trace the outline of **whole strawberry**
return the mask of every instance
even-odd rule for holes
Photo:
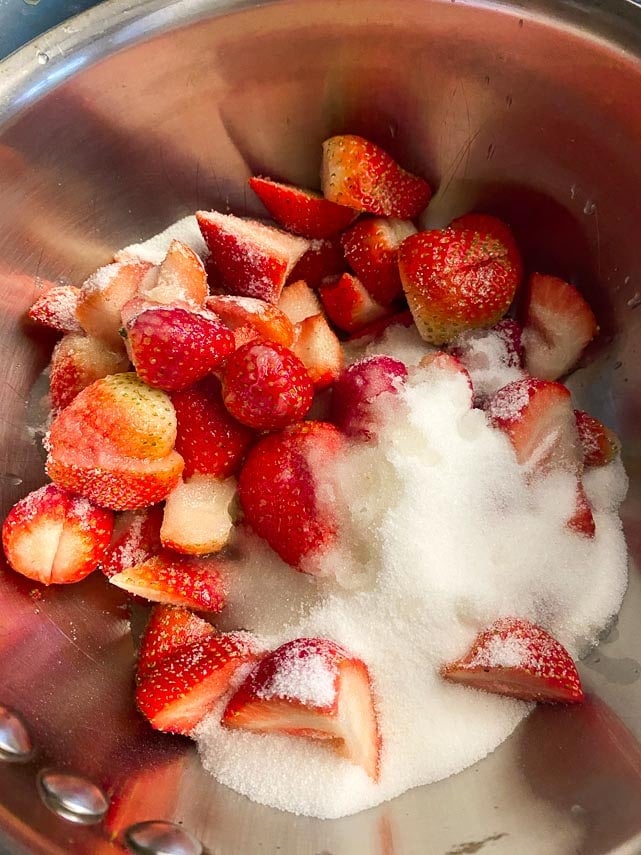
[[[228,411],[243,424],[259,430],[277,430],[302,419],[311,407],[314,389],[309,373],[301,361],[287,348],[272,342],[252,341],[238,348],[228,359],[223,380],[223,401]]]

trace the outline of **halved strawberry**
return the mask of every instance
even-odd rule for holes
[[[228,691],[232,679],[240,668],[256,661],[260,654],[256,642],[246,633],[216,633],[199,639],[190,644],[183,645],[162,660],[155,669],[141,676],[136,691],[136,702],[141,712],[157,730],[188,735],[223,695]]]
[[[186,302],[197,307],[203,306],[208,292],[207,275],[203,263],[194,250],[182,241],[174,239],[170,244],[166,255],[159,267],[156,281],[151,276],[149,283],[144,282],[138,293],[147,300],[161,304],[173,304],[177,302]]]
[[[566,374],[574,367],[587,345],[598,334],[598,327],[594,313],[575,287],[557,277],[533,273],[529,279],[524,310],[523,342],[526,368],[534,376],[549,380],[554,380]]]
[[[335,381],[341,372],[343,364],[343,352],[341,344],[337,337],[328,324],[324,314],[320,312],[305,319],[295,325],[295,340],[292,346],[292,350],[305,366],[316,389],[323,389]]]
[[[170,605],[158,604],[153,607],[140,642],[136,673],[138,683],[169,656],[176,653],[183,646],[190,645],[207,638],[216,632],[215,628],[209,623],[185,608]]]
[[[406,239],[399,249],[399,269],[404,290],[418,330],[425,340],[438,346],[447,343],[464,330],[492,326],[504,315],[513,300],[520,275],[511,258],[510,248],[492,234],[468,229],[447,229],[421,232]]]
[[[319,294],[328,318],[341,330],[352,333],[366,325],[389,314],[389,310],[385,307],[378,304],[370,295],[358,278],[348,273],[344,273],[337,280],[328,280],[319,287]]]
[[[143,562],[161,551],[160,529],[162,524],[163,510],[161,506],[153,506],[142,510],[124,513],[117,519],[112,540],[101,562],[100,568],[105,576],[110,577],[123,570]]]
[[[313,399],[313,386],[306,368],[292,351],[275,343],[258,341],[246,344],[236,350],[228,359],[223,377],[222,392],[224,404],[231,414],[242,423],[257,430],[274,430],[303,419],[310,407]]]
[[[259,197],[276,222],[289,231],[307,238],[318,239],[326,238],[343,230],[358,216],[358,212],[350,208],[326,200],[321,194],[261,177],[251,177],[249,181],[250,187]]]
[[[384,216],[408,219],[415,217],[427,206],[432,194],[430,185],[423,179],[406,171],[383,149],[361,137],[353,135],[338,135],[330,138],[323,143],[323,156],[321,170],[321,184],[324,196],[331,201],[362,211]]]
[[[503,221],[491,215],[478,213],[468,213],[452,221],[447,228],[457,230],[472,230],[493,236],[507,248],[509,257],[514,268],[517,273],[518,281],[521,281],[523,274],[523,262],[511,228]]]
[[[297,324],[305,319],[321,312],[321,305],[315,293],[305,281],[301,279],[293,282],[285,286],[281,294],[278,305],[279,309],[287,316],[292,324]]]
[[[63,333],[74,333],[79,332],[83,329],[76,317],[76,309],[81,289],[68,285],[54,285],[46,290],[31,306],[28,312],[28,317],[33,321],[42,325]]]
[[[309,246],[308,241],[257,221],[219,213],[199,211],[196,215],[201,231],[225,286],[229,293],[241,296],[255,297],[273,303],[277,302],[288,275]]]
[[[151,557],[141,563],[124,569],[109,578],[110,583],[131,593],[154,602],[174,605],[209,612],[220,612],[225,604],[226,591],[215,559],[194,558],[173,554],[168,550],[163,550],[160,554]]]
[[[213,313],[203,309],[195,311],[177,305],[161,306],[145,309],[126,324],[128,347],[132,361],[140,378],[149,385],[171,391],[188,387],[219,367],[234,349],[234,338],[228,327]]]
[[[316,460],[330,460],[336,456],[341,446],[341,436],[335,426],[324,422],[309,421],[293,425],[276,434],[272,434],[259,441],[249,453],[239,476],[239,497],[246,521],[272,548],[287,563],[306,572],[314,573],[319,571],[314,560],[333,543],[337,530],[337,522],[326,507],[320,507],[316,491],[317,482],[314,467]]]
[[[299,638],[283,645],[265,656],[229,701],[222,718],[224,726],[265,733],[274,732],[315,739],[327,740],[330,747],[365,770],[375,782],[379,778],[381,739],[375,707],[370,675],[364,662],[350,654],[345,648],[325,638]]]
[[[2,542],[7,561],[15,571],[45,585],[77,582],[84,578],[97,567],[110,542],[114,522],[112,513],[93,505],[88,501],[53,484],[48,484],[22,498],[9,512],[2,526]]]
[[[619,438],[613,431],[596,418],[583,411],[574,410],[583,456],[584,466],[598,466],[607,465],[620,453],[621,445]]]
[[[292,323],[285,313],[277,306],[255,298],[226,295],[215,295],[209,297],[206,302],[207,308],[218,315],[223,322],[233,331],[240,327],[247,326],[253,327],[258,335],[266,340],[275,342],[289,348],[293,341],[294,335]]]
[[[517,618],[502,618],[478,635],[471,648],[464,657],[441,668],[441,675],[450,681],[481,690],[523,700],[547,703],[580,703],[584,698],[580,680],[575,664],[566,649],[544,629],[526,620]]]
[[[342,372],[333,387],[330,407],[331,419],[345,435],[369,441],[375,434],[384,410],[396,405],[389,396],[395,396],[407,378],[407,368],[402,362],[384,355],[377,355],[359,360],[348,367]],[[382,394],[388,396],[381,399]]]
[[[403,240],[416,232],[416,228],[410,221],[391,218],[376,217],[359,221],[341,236],[341,242],[346,261],[374,300],[382,306],[387,306],[403,293],[397,262],[398,249]]]
[[[164,546],[182,554],[195,555],[203,555],[220,551],[228,542],[233,526],[229,509],[236,492],[236,482],[234,478],[220,480],[213,475],[195,475],[187,481],[180,481],[166,499],[161,532],[161,539]]]
[[[56,413],[71,403],[78,393],[95,381],[111,374],[126,372],[129,367],[129,359],[121,352],[112,352],[102,340],[77,333],[68,333],[55,346],[51,359],[50,374],[50,390],[52,411]]]
[[[302,279],[312,288],[317,288],[324,279],[341,274],[347,270],[339,238],[335,238],[311,240],[308,249],[300,258],[287,277],[286,284],[291,284]]]

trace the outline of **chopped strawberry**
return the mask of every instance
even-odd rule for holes
[[[179,482],[166,499],[161,532],[161,539],[164,546],[182,554],[197,555],[219,552],[228,542],[233,526],[230,510],[230,506],[236,494],[236,482],[234,478],[221,480],[211,475],[194,475],[188,482]]]
[[[240,327],[249,326],[255,330],[258,336],[266,340],[275,342],[289,348],[294,338],[292,323],[285,313],[277,306],[255,298],[224,295],[209,297],[206,302],[207,308],[216,313],[227,326],[233,331]]]
[[[307,238],[320,239],[329,237],[343,230],[354,220],[358,213],[350,208],[330,202],[317,193],[290,185],[282,184],[267,178],[253,177],[249,179],[250,187],[259,197],[277,223],[289,231]]]
[[[158,554],[147,559],[141,563],[122,570],[109,578],[110,583],[131,593],[154,602],[175,605],[202,611],[213,612],[220,612],[225,604],[226,590],[214,559],[194,558],[173,554],[167,549]]]
[[[29,578],[47,585],[77,582],[84,578],[97,567],[110,542],[114,522],[112,513],[93,505],[88,501],[53,484],[47,484],[23,498],[11,509],[4,522],[2,530],[2,542],[7,561],[14,570]]]
[[[281,428],[303,418],[310,408],[313,398],[313,386],[305,366],[289,349],[273,343],[258,341],[241,346],[229,358],[224,372],[222,391],[224,404],[232,415],[242,423],[258,430],[272,430]]]
[[[489,329],[468,330],[457,336],[448,347],[448,351],[459,360],[469,373],[473,384],[475,396],[475,406],[485,408],[489,399],[493,395],[503,386],[512,381],[522,379],[525,375],[523,368],[523,352],[521,344],[522,331],[520,325],[511,319],[505,318]]]
[[[51,357],[50,378],[50,390],[52,411],[56,413],[71,403],[78,393],[95,381],[111,374],[126,372],[129,367],[129,360],[123,353],[111,351],[101,340],[78,333],[69,333],[58,342]]]
[[[461,360],[453,354],[438,350],[427,354],[420,360],[419,366],[423,371],[424,375],[432,379],[444,376],[450,377],[455,376],[460,376],[465,380],[469,393],[470,406],[473,406],[474,394],[474,386],[470,374]]]
[[[407,378],[407,368],[402,362],[384,355],[377,355],[357,361],[343,371],[334,385],[332,392],[330,413],[331,419],[345,435],[368,441],[375,436],[383,411],[395,405],[389,396],[395,396]]]
[[[427,205],[432,194],[429,184],[423,179],[406,171],[383,149],[361,137],[353,135],[333,136],[323,143],[323,157],[321,169],[321,183],[324,195],[328,200],[359,210],[383,216],[407,219],[417,216]]]
[[[616,434],[609,428],[596,418],[583,411],[575,410],[575,417],[583,454],[584,465],[590,467],[607,465],[620,453],[621,447],[620,441]]]
[[[441,675],[452,682],[489,692],[528,701],[548,703],[578,703],[583,701],[584,697],[579,676],[574,662],[565,648],[542,628],[524,619],[512,618],[502,618],[478,635],[471,648],[464,657],[441,668]]]
[[[133,318],[127,325],[128,344],[132,361],[140,378],[149,385],[171,391],[186,388],[204,377],[220,366],[228,355],[234,350],[234,338],[228,327],[213,313],[205,310],[194,311],[178,306],[160,306],[147,309]]]
[[[76,317],[76,309],[81,289],[68,285],[54,285],[46,290],[32,305],[28,312],[28,317],[33,321],[42,325],[63,333],[74,333],[79,332],[83,329]]]
[[[309,247],[308,241],[257,221],[214,212],[199,211],[196,215],[201,231],[225,286],[229,293],[241,296],[254,297],[270,303],[277,303],[284,284],[293,267]]]
[[[524,310],[524,324],[523,339],[526,369],[534,376],[549,380],[554,380],[566,374],[574,367],[587,345],[598,334],[598,326],[592,310],[576,288],[559,278],[535,273],[529,279]]]
[[[328,324],[325,315],[321,312],[304,319],[295,325],[295,339],[292,349],[294,353],[301,361],[308,371],[316,390],[325,388],[336,380],[341,371],[343,363],[343,353],[341,344],[337,337]]]
[[[513,300],[519,280],[519,272],[515,267],[510,255],[510,248],[490,233],[464,229],[447,229],[421,232],[406,239],[399,249],[399,268],[404,290],[419,332],[426,341],[436,345],[447,343],[464,330],[492,326],[504,315]]]
[[[281,294],[278,305],[279,309],[287,316],[292,324],[297,324],[309,317],[317,314],[322,311],[320,302],[314,292],[305,281],[301,279],[293,282],[285,286]]]
[[[507,224],[498,218],[488,214],[470,213],[459,217],[450,223],[448,229],[461,230],[472,230],[490,235],[500,241],[508,250],[508,255],[517,275],[519,283],[523,276],[523,264],[520,252],[511,229]]]
[[[288,276],[286,284],[291,284],[302,279],[312,288],[317,288],[324,279],[341,274],[347,270],[339,238],[335,237],[328,239],[314,240],[310,241],[309,247],[296,264]]]
[[[161,506],[154,506],[142,510],[124,513],[116,522],[112,541],[101,562],[101,569],[104,575],[109,578],[123,570],[143,562],[160,552],[162,547],[160,533],[163,511]]]
[[[172,240],[165,258],[159,266],[156,282],[151,276],[149,283],[145,282],[139,290],[139,295],[149,301],[161,304],[173,304],[179,302],[186,302],[196,307],[202,307],[208,294],[208,283],[205,268],[199,256],[186,244],[178,240]]]
[[[387,306],[403,293],[398,267],[398,249],[403,240],[418,231],[410,221],[390,218],[370,218],[358,222],[342,235],[341,242],[346,261],[374,300],[382,306]]]
[[[374,341],[380,339],[385,333],[388,328],[395,326],[401,326],[408,328],[414,326],[414,320],[410,310],[405,311],[383,317],[368,324],[348,336],[347,340],[364,342],[368,340]]]
[[[177,421],[176,451],[185,459],[184,477],[188,478],[197,473],[212,475],[223,479],[237,471],[247,449],[255,437],[254,431],[234,419],[223,403],[220,380],[211,375],[192,387],[171,394],[171,400],[175,409]]]
[[[577,484],[575,509],[570,519],[566,522],[566,526],[572,531],[590,538],[594,538],[596,529],[592,509],[584,489],[582,482],[579,480]]]
[[[275,732],[308,738],[327,740],[330,747],[365,770],[375,782],[379,777],[381,741],[369,672],[365,663],[334,642],[323,638],[300,638],[286,643],[264,657],[232,697],[223,713],[222,722],[225,726],[265,733]]]
[[[250,451],[239,477],[239,497],[246,521],[272,548],[287,563],[305,572],[319,572],[314,561],[333,543],[337,530],[337,522],[326,508],[320,506],[316,491],[316,479],[313,468],[316,458],[330,460],[336,456],[341,446],[340,434],[333,425],[322,422],[307,421],[285,428],[282,432],[265,437]]]
[[[205,620],[184,608],[170,605],[158,604],[153,607],[140,642],[136,674],[138,683],[156,668],[167,658],[186,645],[190,645],[205,639],[215,633],[215,628]]]
[[[229,689],[232,679],[241,668],[255,662],[259,655],[257,645],[247,633],[215,633],[181,646],[159,663],[151,672],[141,675],[136,692],[136,702],[141,712],[157,730],[188,735],[217,702]]]
[[[389,310],[375,302],[358,278],[348,273],[344,273],[336,280],[329,280],[321,285],[319,292],[323,306],[330,320],[340,329],[346,332],[352,333],[366,325],[389,314]]]
[[[256,328],[256,327],[250,324],[243,324],[232,331],[234,338],[235,349],[237,350],[245,344],[255,341],[260,340],[261,337]]]

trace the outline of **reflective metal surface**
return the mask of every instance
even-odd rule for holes
[[[529,263],[581,281],[598,313],[604,335],[574,382],[579,404],[608,420],[623,437],[632,486],[624,515],[632,556],[630,588],[617,627],[580,669],[592,698],[582,709],[539,709],[488,759],[457,776],[356,816],[328,822],[295,817],[256,805],[215,783],[202,771],[189,741],[153,734],[134,711],[132,698],[133,646],[124,599],[96,576],[70,589],[44,590],[0,570],[0,681],[3,703],[22,714],[39,752],[28,764],[3,764],[0,776],[0,851],[99,855],[122,851],[124,829],[149,819],[179,823],[215,854],[450,855],[476,851],[496,855],[638,855],[641,851],[641,593],[637,565],[641,547],[641,464],[640,458],[641,230],[641,10],[629,3],[528,5],[422,0],[288,0],[267,3],[148,0],[137,4],[112,0],[73,22],[72,33],[59,28],[0,65],[0,414],[0,486],[2,511],[43,480],[41,463],[26,421],[26,398],[53,342],[24,322],[24,311],[45,279],[78,282],[122,245],[149,235],[197,207],[220,206],[251,212],[245,181],[254,171],[314,186],[322,138],[346,130],[372,137],[441,187],[429,215],[436,223],[476,206],[512,221]],[[102,787],[112,802],[103,823],[90,827],[71,826],[51,813],[36,796],[36,773],[45,766],[80,772]]]

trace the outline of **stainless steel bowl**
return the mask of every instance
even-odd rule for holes
[[[37,750],[29,762],[0,765],[0,849],[12,853],[111,853],[119,850],[125,826],[146,819],[168,819],[181,823],[216,854],[450,855],[474,852],[559,855],[641,852],[641,629],[641,589],[634,561],[641,548],[641,444],[639,438],[641,353],[641,10],[626,2],[529,4],[427,0],[288,0],[273,2],[112,0],[30,44],[0,66],[0,351],[2,355],[0,473],[2,511],[44,479],[25,404],[35,379],[47,361],[51,339],[24,323],[24,312],[43,280],[79,281],[123,244],[151,235],[180,216],[206,205],[251,212],[245,181],[250,172],[263,172],[312,186],[317,178],[319,143],[328,134],[350,130],[373,138],[440,185],[432,216],[437,222],[476,206],[512,221],[529,263],[581,281],[599,314],[603,334],[592,363],[576,376],[577,400],[619,430],[633,484],[624,512],[632,559],[630,588],[617,626],[580,669],[592,699],[581,709],[538,709],[494,755],[452,779],[411,792],[374,810],[338,821],[309,820],[261,807],[214,783],[201,769],[190,742],[154,734],[134,711],[131,693],[133,645],[123,598],[96,576],[70,589],[40,590],[12,573],[0,571],[0,701],[24,715]],[[35,775],[44,766],[75,770],[104,787],[113,798],[106,820],[92,827],[72,825],[51,812],[38,797]]]

